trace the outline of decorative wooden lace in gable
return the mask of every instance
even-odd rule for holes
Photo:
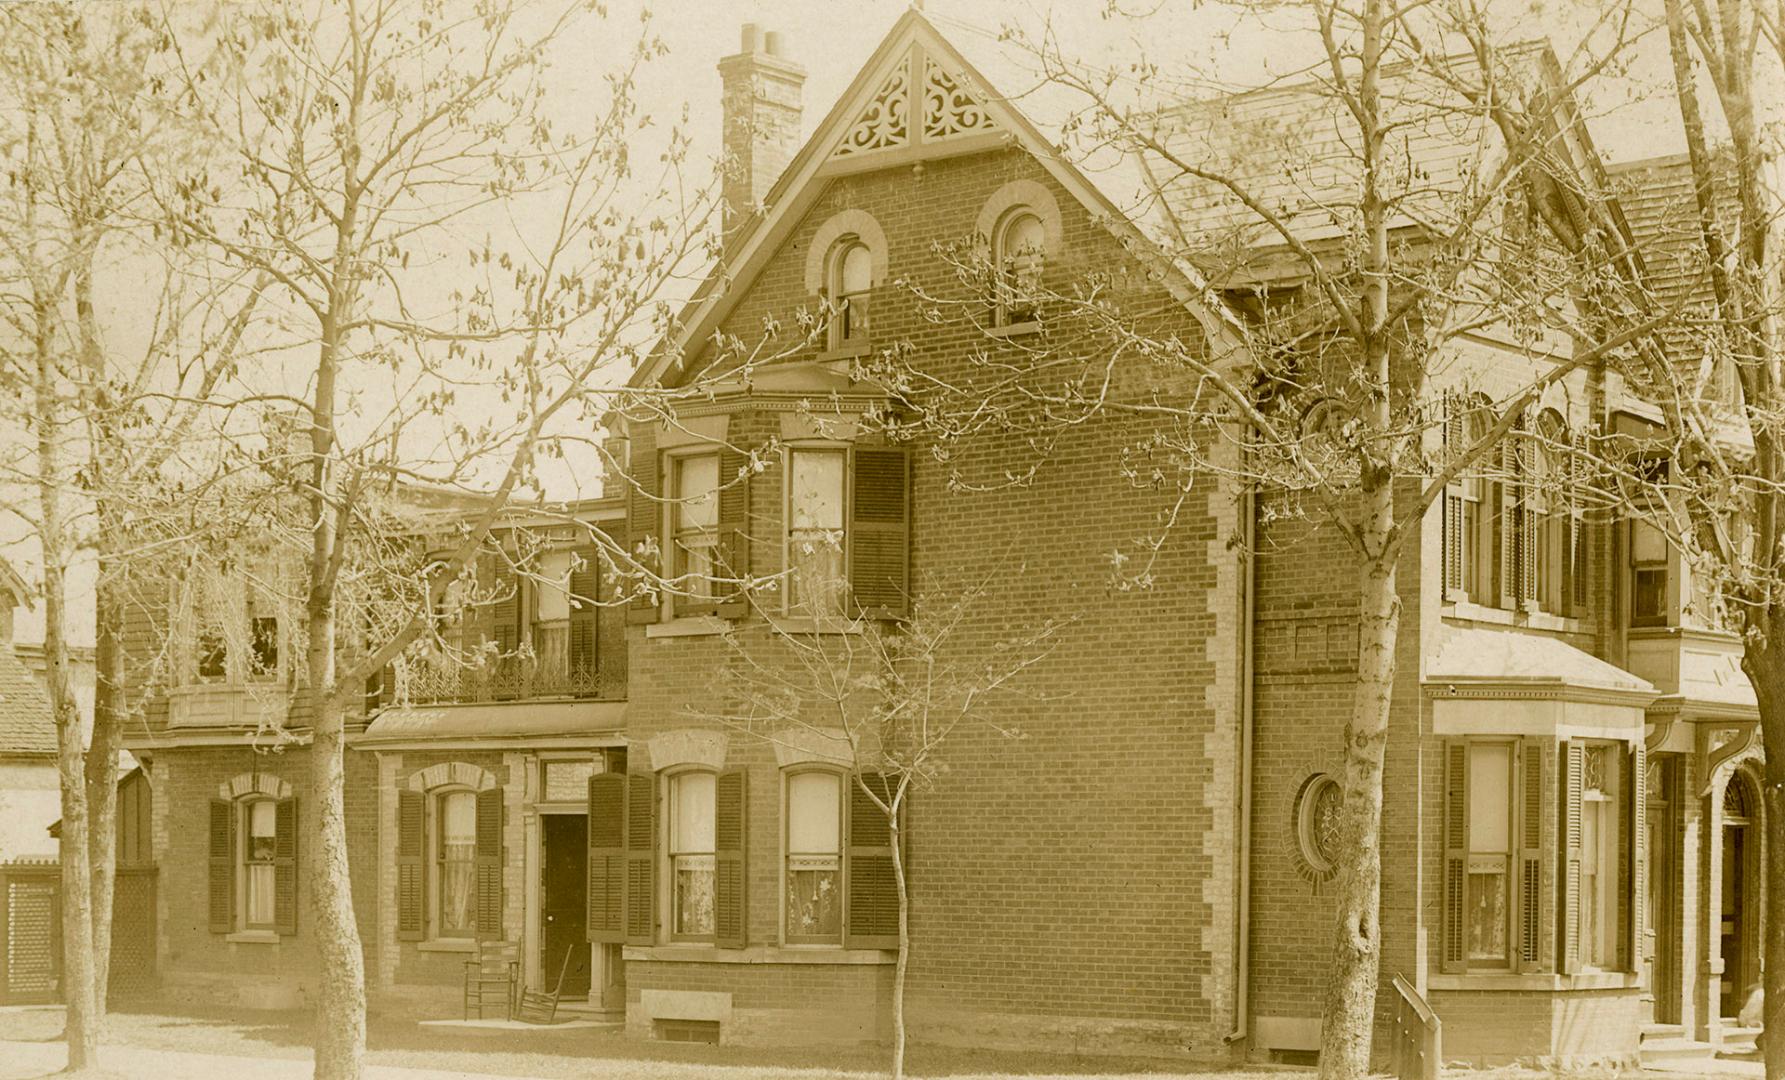
[[[832,160],[853,159],[878,151],[921,150],[923,146],[975,135],[998,134],[1003,130],[981,100],[942,62],[919,45],[912,48],[883,81],[872,99],[865,105],[830,155]],[[914,87],[922,115],[913,117]]]

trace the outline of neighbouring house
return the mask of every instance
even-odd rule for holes
[[[54,857],[58,848],[48,829],[61,816],[56,766],[57,738],[50,704],[39,678],[19,655],[19,646],[13,640],[14,610],[31,606],[30,592],[23,580],[0,560],[0,863],[24,857]]]
[[[1185,497],[1144,592],[1109,589],[1110,548],[1156,527],[1160,496],[1122,478],[1123,450],[1147,433],[1145,417],[1103,417],[1066,432],[1028,484],[998,484],[1033,453],[1020,432],[991,432],[945,448],[890,444],[867,418],[896,403],[857,366],[881,347],[906,342],[942,380],[996,347],[1020,348],[1048,313],[999,303],[975,326],[927,317],[908,289],[949,287],[936,247],[977,234],[1000,263],[1064,282],[1101,270],[1121,295],[1216,354],[1246,309],[1213,311],[1179,267],[1147,261],[1107,177],[1082,173],[917,10],[903,15],[808,141],[799,143],[803,70],[753,26],[721,65],[731,179],[725,267],[633,383],[679,402],[674,423],[620,421],[628,465],[582,519],[638,552],[661,552],[663,576],[697,583],[715,567],[788,582],[786,601],[690,589],[615,607],[616,586],[572,534],[535,552],[519,578],[499,559],[480,572],[495,598],[441,632],[444,644],[488,643],[483,664],[410,656],[371,690],[348,750],[350,861],[374,1007],[423,1013],[456,1010],[461,963],[479,940],[519,941],[527,982],[544,986],[569,958],[568,987],[642,1037],[739,1043],[864,1041],[885,1037],[897,934],[885,871],[888,841],[851,786],[855,762],[824,736],[765,739],[693,718],[726,712],[724,668],[778,624],[798,627],[804,604],[897,619],[920,581],[1021,566],[971,617],[982,635],[1065,614],[1077,618],[1035,677],[1045,702],[1007,706],[1021,742],[970,733],[950,750],[947,778],[908,807],[913,893],[909,1015],[916,1038],[988,1045],[1306,1060],[1315,1051],[1332,919],[1328,841],[1356,644],[1356,597],[1341,540],[1208,482]],[[1542,492],[1543,449],[1590,428],[1642,438],[1655,413],[1605,372],[1589,367],[1551,385],[1525,429],[1544,437],[1505,474],[1463,476],[1429,514],[1399,576],[1404,612],[1385,791],[1380,1052],[1403,991],[1437,1012],[1448,1059],[1636,1060],[1645,1035],[1711,1047],[1731,1041],[1744,983],[1756,977],[1763,879],[1754,701],[1717,612],[1658,533]],[[223,580],[152,633],[171,636],[176,671],[143,691],[148,733],[130,745],[150,762],[162,985],[272,1005],[301,1001],[315,986],[304,865],[310,796],[302,715],[288,705],[296,613]],[[1504,397],[1533,373],[1519,343],[1482,332],[1460,352],[1439,395]],[[737,373],[711,369],[714,347],[823,304],[835,312],[808,348]],[[1614,171],[1635,239],[1657,234],[1690,205],[1675,162]],[[1225,210],[1205,193],[1165,186],[1149,200],[1188,235]],[[1223,116],[1295,115],[1308,101],[1290,88],[1225,100]],[[799,595],[818,533],[846,590]],[[1188,110],[1172,136],[1193,157],[1221,137],[1207,111]],[[270,740],[261,718],[276,717],[295,739]]]

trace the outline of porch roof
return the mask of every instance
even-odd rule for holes
[[[1492,687],[1537,692],[1552,691],[1558,696],[1583,693],[1621,698],[1641,706],[1657,696],[1657,689],[1646,680],[1552,636],[1508,630],[1445,627],[1443,644],[1427,666],[1423,681],[1428,693],[1451,694]]]
[[[355,746],[395,746],[400,744],[477,743],[520,745],[613,737],[624,729],[625,701],[526,701],[520,702],[433,705],[390,708],[380,713],[362,733],[352,738]]]

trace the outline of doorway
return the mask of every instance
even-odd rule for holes
[[[542,988],[555,986],[561,966],[564,971],[562,995],[566,998],[587,999],[591,986],[591,950],[587,940],[587,817],[581,814],[542,813],[542,868],[540,902],[540,947],[539,968]]]
[[[1739,770],[1730,776],[1723,798],[1722,872],[1720,919],[1720,945],[1724,968],[1721,984],[1719,1015],[1730,1020],[1739,1016],[1748,987],[1759,980],[1757,920],[1759,893],[1756,877],[1759,839],[1757,796],[1750,781]]]
[[[1675,787],[1676,764],[1672,755],[1650,756],[1645,786],[1646,802],[1646,927],[1652,942],[1647,961],[1647,978],[1643,996],[1646,1019],[1651,1023],[1672,1024],[1680,1022],[1678,961],[1679,939],[1676,906],[1680,891],[1676,858]]]

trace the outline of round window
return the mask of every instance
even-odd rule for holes
[[[1326,880],[1336,872],[1335,854],[1337,850],[1343,792],[1338,780],[1330,774],[1316,773],[1304,782],[1296,797],[1293,822],[1297,853],[1307,872],[1316,880]]]

